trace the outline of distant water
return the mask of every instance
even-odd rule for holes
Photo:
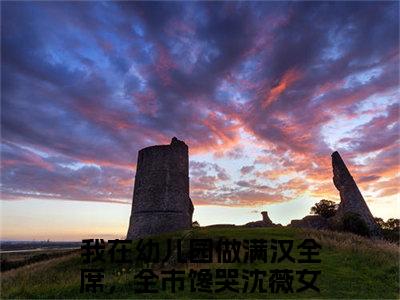
[[[0,254],[7,253],[15,253],[32,252],[37,252],[50,250],[54,251],[63,250],[73,250],[80,249],[80,247],[76,247],[72,248],[41,248],[33,249],[15,250],[5,250],[7,251],[0,250]]]
[[[35,251],[56,250],[68,250],[79,249],[81,245],[81,242],[47,242],[25,241],[0,241],[0,253],[27,252]]]

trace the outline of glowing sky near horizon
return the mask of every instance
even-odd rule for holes
[[[202,225],[221,223],[241,224],[261,218],[260,211],[267,210],[273,222],[285,224],[308,213],[311,205],[323,198],[338,201],[339,196],[332,183],[330,154],[337,149],[347,164],[374,215],[383,218],[400,217],[399,196],[399,2],[362,2],[134,2],[2,2],[1,21],[1,239],[39,239],[68,240],[94,237],[123,237],[127,230],[138,149],[152,145],[169,143],[174,135],[190,146],[190,177],[191,197],[195,207],[194,219]]]

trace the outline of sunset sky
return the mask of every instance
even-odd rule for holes
[[[194,218],[202,225],[221,223],[241,224],[261,219],[260,211],[267,210],[272,221],[284,224],[307,215],[312,205],[321,199],[339,201],[339,195],[332,182],[331,153],[338,150],[356,181],[374,216],[385,218],[400,217],[399,196],[399,2],[188,2],[184,3],[78,2],[1,2],[1,239],[30,240],[35,239],[70,240],[125,237],[128,226],[138,150],[151,145],[169,143],[173,135],[185,141],[190,149],[190,194],[195,207]]]

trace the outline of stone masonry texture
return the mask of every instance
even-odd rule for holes
[[[333,182],[340,194],[341,201],[339,205],[338,210],[333,218],[338,222],[347,212],[358,214],[366,223],[372,235],[379,235],[379,229],[357,185],[346,166],[339,153],[336,150],[332,155]]]
[[[140,150],[138,154],[137,170],[135,179],[132,208],[129,227],[127,235],[127,239],[136,239],[167,232],[188,229],[192,227],[192,217],[194,208],[191,200],[189,196],[189,169],[188,146],[183,142],[174,137],[169,145],[158,145],[145,148]]]

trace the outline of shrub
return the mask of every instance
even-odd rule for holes
[[[361,217],[359,214],[347,212],[341,219],[342,226],[342,230],[344,231],[351,232],[358,235],[365,236],[369,236],[369,229],[366,223]]]
[[[400,227],[400,219],[398,219],[390,218],[390,220],[389,218],[385,224],[385,229],[394,230],[398,231]]]
[[[398,219],[391,218],[389,219],[385,222],[382,218],[374,218],[376,222],[380,228],[384,239],[388,241],[400,244],[400,220]]]

